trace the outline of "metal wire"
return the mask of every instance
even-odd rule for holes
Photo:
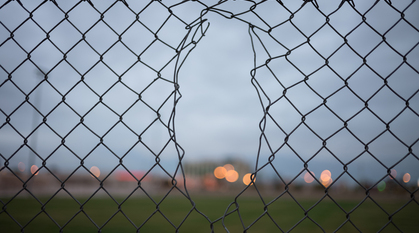
[[[326,231],[312,216],[310,211],[326,199],[330,199],[343,213],[345,220],[334,232],[348,224],[361,231],[350,216],[365,202],[371,201],[381,209],[389,219],[378,232],[391,225],[401,232],[400,226],[391,218],[410,203],[419,204],[415,196],[419,188],[408,189],[400,181],[394,180],[410,198],[396,212],[387,212],[372,194],[372,189],[389,176],[393,178],[392,169],[409,157],[419,161],[417,150],[419,135],[407,142],[393,131],[393,123],[404,113],[408,112],[419,119],[419,113],[416,107],[419,88],[407,96],[397,91],[388,81],[403,67],[409,69],[415,79],[419,79],[419,73],[414,55],[418,51],[419,39],[405,51],[399,51],[386,37],[402,23],[415,33],[419,33],[418,22],[411,21],[418,3],[414,0],[400,8],[390,1],[372,1],[368,9],[357,9],[356,1],[343,0],[332,10],[325,10],[322,1],[303,0],[294,10],[295,3],[283,1],[248,1],[249,9],[233,13],[227,6],[231,1],[208,3],[204,1],[150,1],[140,9],[133,7],[134,1],[114,1],[105,8],[98,7],[96,1],[84,0],[74,2],[72,6],[60,1],[40,1],[36,4],[21,0],[8,0],[0,5],[0,14],[10,9],[24,11],[28,18],[12,26],[0,20],[2,33],[7,33],[0,38],[0,48],[15,45],[24,58],[12,66],[0,63],[0,68],[6,77],[0,80],[0,93],[10,86],[25,97],[11,107],[0,106],[2,121],[0,132],[10,130],[20,137],[21,145],[13,151],[0,151],[0,156],[4,162],[0,174],[8,172],[18,179],[20,187],[7,202],[0,200],[3,206],[0,215],[8,215],[24,231],[39,214],[46,214],[62,232],[78,215],[85,215],[101,232],[106,224],[120,212],[139,232],[149,219],[159,213],[172,227],[175,232],[182,231],[182,225],[192,213],[197,212],[208,221],[209,229],[214,233],[214,224],[221,222],[225,230],[230,233],[225,219],[237,213],[244,231],[257,230],[255,224],[262,219],[269,218],[280,232],[292,231],[304,221],[311,221],[320,231]],[[248,26],[248,32],[254,56],[254,67],[250,70],[251,82],[257,92],[264,115],[259,123],[260,134],[258,151],[251,184],[237,194],[222,216],[213,221],[197,208],[188,191],[182,161],[186,153],[176,139],[175,126],[176,107],[181,96],[179,89],[179,73],[185,61],[207,32],[209,24],[205,17],[210,14],[217,14],[228,20],[236,20]],[[314,179],[325,191],[315,204],[308,207],[301,204],[291,187],[302,174],[309,173],[309,165],[323,151],[327,151],[341,167],[341,171],[331,184],[325,185],[313,175]],[[269,210],[280,198],[290,197],[305,215],[288,230],[279,224]],[[142,224],[138,225],[120,207],[139,190],[153,202],[156,208]],[[99,225],[83,208],[99,192],[105,192],[119,208],[103,225]],[[363,156],[370,156],[388,172],[368,186],[353,175],[349,168]],[[331,191],[344,177],[349,177],[365,194],[357,205],[349,210],[342,207]],[[370,147],[385,134],[389,134],[404,147],[403,156],[390,166],[386,165]],[[79,210],[63,224],[58,223],[44,207],[62,192],[64,192],[80,206]],[[41,210],[26,223],[19,222],[7,208],[21,193],[27,193],[41,205]],[[160,208],[161,203],[174,192],[178,192],[191,203],[190,209],[182,221],[178,224]],[[330,148],[331,141],[341,132],[347,133],[365,149],[347,162]],[[117,160],[113,169],[102,179],[97,178],[85,163],[99,148],[104,148]],[[68,189],[68,184],[79,171],[84,171],[95,177],[99,184],[84,202],[80,202],[72,191]],[[138,184],[121,200],[115,198],[106,183],[117,169],[124,169]],[[141,177],[135,175],[124,160],[138,146],[144,146],[154,157],[154,162]],[[373,75],[381,80],[381,85],[367,99],[349,84],[361,69],[368,69]],[[59,185],[48,200],[42,200],[30,189],[36,174],[40,170],[48,172]],[[372,107],[371,101],[385,91],[390,91],[402,103],[399,111],[389,118],[383,116]],[[357,117],[365,113],[371,114],[384,129],[366,141],[350,126]],[[370,12],[383,4],[401,17],[383,32],[372,26],[368,19]],[[278,155],[284,150],[291,151],[302,164],[301,170],[288,182],[277,168]],[[77,159],[79,165],[67,176],[61,177],[48,163],[63,148]],[[29,150],[42,165],[25,178],[11,167],[11,163],[23,150]],[[240,205],[240,199],[246,192],[256,192],[261,202],[261,215],[249,224],[242,220],[245,210]],[[155,170],[159,170],[172,181],[160,200],[155,199],[143,183]],[[399,61],[395,68],[384,74],[376,68],[372,55],[381,45],[398,55]],[[362,107],[350,115],[343,115],[328,103],[345,90],[362,103]],[[351,41],[352,35],[365,26],[382,39],[366,52],[360,52]],[[115,151],[107,140],[108,136],[121,125],[136,139],[125,152]],[[78,76],[78,80],[70,87],[63,91],[51,79],[51,74],[62,65],[68,65]],[[98,141],[88,152],[82,153],[67,143],[79,128],[85,129]],[[326,135],[319,132],[315,123],[309,122],[322,109],[326,109],[341,125],[331,133]],[[78,119],[67,132],[63,133],[50,123],[55,111],[62,107],[68,108]],[[310,82],[321,70],[329,70],[341,84],[331,92],[326,95]],[[299,152],[292,140],[298,140],[297,130],[306,129],[320,142],[308,157]],[[116,80],[103,90],[89,83],[86,77],[98,66],[103,66],[115,76]],[[262,191],[263,179],[255,180],[261,172],[267,170],[274,171],[276,181],[283,187],[269,202]],[[141,131],[124,120],[135,107],[144,106],[155,115]],[[124,80],[126,74],[139,66],[143,66],[154,75],[150,82],[140,90]],[[100,132],[85,121],[100,106],[118,119]],[[327,28],[342,41],[336,48],[326,54],[312,42],[316,36]],[[45,157],[36,147],[36,133],[46,126],[59,141]],[[84,86],[98,101],[84,111],[76,108],[69,101],[74,91]],[[22,44],[16,34],[25,28],[26,23],[34,24],[43,32],[43,38],[30,48]],[[44,43],[50,43],[58,52],[61,58],[48,68],[43,68],[35,55]],[[120,85],[137,97],[122,110],[117,110],[107,98]],[[15,78],[28,62],[39,71],[40,81],[28,90]],[[59,101],[47,111],[40,108],[34,97],[42,86],[54,89]],[[115,7],[124,7],[135,20],[122,29],[116,27],[105,15]],[[308,110],[301,107],[289,93],[303,86],[321,101]],[[95,29],[103,26],[110,30],[115,39],[107,48],[101,49],[87,39]],[[353,28],[344,33],[332,23],[332,18],[342,13],[344,8],[357,15],[358,21]],[[35,111],[34,127],[27,133],[12,121],[27,104]],[[52,25],[44,25],[34,16],[40,8],[51,5],[63,15],[62,20]],[[85,68],[75,65],[70,56],[83,44],[98,58]],[[141,27],[152,38],[147,46],[140,50],[134,47],[125,39],[125,35]],[[65,48],[52,35],[63,25],[69,25],[81,37]],[[135,59],[122,70],[107,59],[117,46],[121,46]],[[311,8],[324,21],[315,28],[303,28],[294,21],[298,17],[304,17],[303,10]],[[156,150],[146,139],[147,132],[156,125],[165,128],[167,136],[162,146]],[[331,63],[341,51],[351,51],[360,63],[354,64],[345,71]],[[274,4],[287,14],[283,21],[272,23],[258,8],[266,4]],[[302,47],[308,48],[316,55],[315,67],[306,70],[294,57]],[[156,105],[144,96],[159,83],[169,84],[172,89],[170,93],[163,94],[163,101]],[[175,45],[162,35],[172,20],[183,25],[182,39]],[[273,108],[287,103],[300,119],[295,125],[282,121]],[[82,29],[73,13],[81,5],[88,7],[91,13],[97,15],[97,21],[85,22]],[[168,15],[162,16],[158,12],[154,13],[162,23],[155,29],[142,19],[151,7],[164,8]],[[287,63],[300,76],[290,84],[275,67],[274,62]],[[197,6],[196,18],[188,21],[177,14],[176,8],[192,2]],[[274,31],[283,27],[292,27],[299,37],[294,44],[283,41]],[[163,58],[164,62],[157,63],[147,54],[158,45],[170,52],[171,56]],[[176,168],[172,171],[163,164],[163,153],[169,150],[176,151],[177,157]],[[267,72],[275,81],[275,96],[264,83]],[[280,131],[284,138],[272,138],[267,131],[273,128]],[[272,46],[283,50],[279,54],[272,50]],[[270,152],[266,161],[264,156],[265,151]]]

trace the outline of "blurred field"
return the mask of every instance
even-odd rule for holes
[[[156,211],[156,205],[149,199],[145,197],[131,198],[122,203],[123,199],[117,199],[121,211],[118,211],[118,204],[110,198],[94,198],[86,202],[86,198],[77,198],[81,204],[85,203],[82,207],[74,200],[70,198],[54,198],[44,205],[45,212],[42,211],[42,205],[33,198],[21,198],[10,201],[6,207],[7,214],[3,211],[0,215],[0,226],[1,232],[21,232],[21,228],[11,217],[25,227],[25,232],[59,232],[59,226],[63,227],[63,232],[98,232],[99,228],[103,232],[136,232],[136,227],[141,227],[140,232],[175,232],[175,226],[181,225],[179,232],[189,233],[204,232],[211,232],[211,223],[194,209],[182,224],[182,221],[192,208],[191,204],[188,199],[177,196],[166,198],[159,206],[159,211]],[[282,198],[269,205],[268,210],[269,215],[263,215],[265,209],[260,199],[256,197],[239,197],[238,201],[242,223],[237,212],[233,212],[224,219],[224,223],[230,232],[243,232],[244,227],[251,226],[246,232],[282,232],[271,219],[272,218],[283,231],[288,231],[297,223],[302,220],[291,232],[323,232],[311,219],[319,224],[327,232],[333,232],[346,221],[345,213],[331,199],[325,199],[308,211],[309,218],[304,219],[304,210],[291,198]],[[377,232],[388,223],[389,218],[383,210],[391,214],[407,203],[405,201],[395,200],[379,202],[383,209],[379,208],[373,201],[368,199],[350,215],[350,219],[361,232]],[[206,215],[212,221],[219,219],[224,213],[229,204],[233,201],[233,197],[201,197],[193,197],[196,204],[197,209]],[[411,201],[407,206],[395,214],[392,219],[396,226],[404,232],[416,232],[419,227],[419,205]],[[338,201],[341,207],[347,211],[351,210],[360,203],[354,200]],[[347,222],[338,232],[358,232],[351,223]],[[319,200],[298,200],[302,207],[308,209]],[[221,219],[213,224],[214,232],[226,232],[223,227]],[[399,232],[391,222],[382,232]],[[3,204],[10,200],[1,198]],[[261,216],[262,216],[254,225],[250,225]],[[162,198],[158,197],[153,199],[157,202]],[[233,203],[230,211],[236,207]],[[45,203],[48,199],[40,199]],[[32,216],[37,216],[31,222]]]

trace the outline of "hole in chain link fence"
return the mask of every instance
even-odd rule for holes
[[[331,3],[322,0],[304,1],[170,1],[92,0],[54,1],[2,0],[0,4],[0,182],[0,226],[8,232],[114,231],[201,232],[341,232],[414,231],[417,227],[419,205],[416,198],[419,183],[419,127],[419,57],[417,1],[338,1]]]

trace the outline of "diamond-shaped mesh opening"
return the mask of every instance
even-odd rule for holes
[[[329,63],[328,67],[329,66],[334,73],[337,73],[338,76],[344,79],[357,70],[362,64],[362,60],[348,45],[344,44],[329,57],[328,56]]]
[[[49,40],[45,40],[37,46],[35,50],[31,52],[30,57],[31,61],[35,60],[40,62],[39,66],[46,70],[49,70],[56,66],[63,58],[63,56],[62,52],[57,49]]]
[[[62,227],[67,224],[68,220],[72,218],[74,216],[80,211],[80,207],[79,203],[70,197],[65,191],[62,190],[57,193],[57,195],[45,201],[44,202],[45,210],[52,219],[61,227]],[[62,209],[66,209],[68,211],[62,211]]]
[[[124,4],[120,3],[118,3],[109,8],[104,15],[103,21],[112,29],[118,34],[123,34],[121,33],[127,29],[132,23],[135,19],[135,14],[127,8]],[[109,18],[112,20],[107,20]]]
[[[143,52],[140,57],[143,62],[155,70],[158,71],[164,68],[166,64],[168,64],[171,60],[175,58],[176,53],[174,49],[163,43],[159,40],[154,40],[152,44],[144,51]],[[155,56],[155,54],[159,54],[159,56]]]
[[[80,32],[84,33],[88,31],[100,18],[100,15],[96,10],[89,6],[90,5],[86,2],[81,2],[83,3],[77,4],[77,5],[73,3],[70,11],[68,11],[68,21],[77,28]]]
[[[118,119],[117,115],[108,108],[102,104],[98,104],[92,109],[89,112],[84,119],[84,124],[88,129],[93,131],[96,135],[103,136],[117,123]]]
[[[390,6],[384,2],[378,2],[372,6],[368,11],[365,16],[366,16],[366,22],[377,31],[382,35],[390,29],[397,21],[399,16],[397,11],[393,10],[391,6]],[[377,14],[377,12],[380,12],[380,14],[384,15],[388,16],[386,17],[380,18],[374,17],[374,14]],[[401,3],[396,3],[399,4]]]
[[[127,152],[128,148],[130,148],[138,142],[138,136],[136,135],[128,128],[121,123],[119,123],[109,132],[108,132],[104,138],[104,144],[113,151],[119,152],[118,153],[118,154]],[[121,139],[121,135],[127,136]]]
[[[97,146],[91,153],[90,152],[84,161],[84,166],[89,169],[90,172],[101,180],[109,174],[110,170],[109,168],[113,167],[114,164],[118,164],[118,158],[109,149],[102,145]],[[108,162],[100,165],[95,161],[99,161],[103,160]],[[96,174],[94,169],[91,167],[95,167],[99,168],[99,173]]]
[[[326,67],[323,67],[323,68],[319,70],[313,74],[309,76],[309,80],[307,82],[308,86],[314,90],[314,92],[318,94],[322,97],[325,98],[330,95],[332,94],[343,85],[343,84],[342,80],[335,76],[331,70]]]
[[[381,43],[378,47],[369,54],[366,58],[368,62],[368,66],[373,69],[375,73],[376,73],[382,77],[386,77],[390,75],[394,70],[396,70],[403,60],[404,59],[386,44],[385,43]],[[392,62],[387,64],[384,66],[382,65],[387,59]],[[385,53],[385,56],[381,55]]]
[[[98,190],[100,191],[96,192],[92,199],[88,200],[87,201],[83,203],[81,207],[84,213],[91,218],[91,219],[97,226],[102,227],[114,214],[118,209],[118,204],[107,195],[106,194],[103,190]],[[96,208],[99,206],[102,208]],[[101,206],[102,205],[106,205],[105,206]]]
[[[21,143],[24,139],[9,125],[5,125],[0,132],[0,136],[1,140],[0,145],[5,149],[3,149],[1,154],[5,157],[9,157],[11,155],[16,151],[17,151],[21,144]]]
[[[40,25],[41,25],[42,29],[48,32],[52,30],[56,25],[60,23],[61,20],[64,16],[63,12],[53,4],[50,2],[46,2],[46,4],[41,4],[43,5],[38,6],[36,10],[32,12],[32,19]],[[49,13],[44,13],[47,12]]]
[[[379,116],[379,118],[385,122],[388,122],[393,119],[402,111],[405,106],[405,102],[401,99],[392,91],[388,88],[384,87],[371,98],[368,103],[369,105],[369,109],[375,114]],[[384,106],[382,105],[387,105],[387,109],[380,109],[380,106]]]
[[[10,198],[3,200],[3,206],[7,208],[6,211],[9,217],[14,219],[14,221],[20,224],[20,227],[26,226],[34,216],[38,215],[41,211],[41,205],[38,200],[29,195],[27,191],[22,191],[12,199]],[[3,218],[7,216],[2,215]]]
[[[152,32],[151,32],[145,27],[136,21],[122,36],[122,40],[125,45],[137,55],[142,53],[149,45],[149,44],[155,40],[155,37]]]
[[[118,83],[111,87],[113,88],[108,90],[106,94],[104,95],[103,100],[107,105],[109,107],[114,111],[121,115],[125,112],[138,100],[138,96],[124,85],[119,83]]]
[[[362,153],[365,149],[364,145],[356,138],[352,135],[350,131],[346,129],[342,129],[327,140],[327,147],[332,153],[336,155],[339,154],[338,158],[343,162],[346,163],[354,159]]]
[[[282,154],[276,154],[275,157],[270,158],[274,160],[267,166],[266,170],[272,170],[269,172],[275,172],[272,179],[273,182],[276,186],[277,191],[284,191],[287,187],[284,186],[289,182],[301,172],[301,170],[296,170],[301,167],[303,163],[300,158],[299,158],[293,153],[291,149],[287,147],[281,150]],[[260,163],[260,167],[265,166],[266,160],[261,159]],[[286,164],[282,162],[286,160]]]
[[[99,55],[87,44],[88,43],[83,41],[75,45],[75,47],[71,49],[67,55],[67,57],[66,61],[67,61],[72,64],[73,68],[79,73],[84,74],[88,71],[97,63],[98,63]]]
[[[0,2],[0,203],[0,226],[7,231],[29,231],[110,232],[117,231],[162,232],[276,232],[354,232],[410,232],[416,229],[419,132],[418,45],[419,26],[415,14],[419,5],[416,1],[338,1],[327,3],[323,0],[303,1],[138,1],[127,0],[45,1],[17,0]],[[260,111],[240,110],[251,106],[246,87],[237,81],[247,77],[256,90],[254,102],[260,102]],[[222,165],[227,173],[220,179],[214,169]],[[186,130],[178,137],[178,129],[190,127],[196,135]],[[202,56],[189,55],[197,46]],[[256,178],[251,184],[247,177],[251,172]],[[197,120],[198,109],[206,117]],[[176,108],[188,97],[189,104]],[[185,90],[179,83],[190,82]],[[219,108],[210,107],[210,102],[219,104]],[[219,128],[231,130],[220,133]]]
[[[288,134],[289,133],[301,122],[301,114],[297,112],[289,102],[282,98],[279,101],[274,104],[270,106],[269,111],[271,116],[269,118],[273,119],[268,121],[275,121],[274,125],[278,125],[281,129],[281,131],[283,131]],[[287,124],[279,124],[282,122],[287,122]]]
[[[274,79],[269,79],[273,84],[267,83],[266,87],[263,85],[263,89],[267,89],[269,92],[270,86],[275,86],[279,84],[274,82],[278,82],[282,87],[286,88],[296,84],[296,83],[301,82],[305,77],[289,63],[283,59],[275,59],[270,61],[266,67],[271,74],[264,76],[265,69],[259,69],[255,72],[262,72],[261,75],[262,75],[260,80],[258,79],[260,83],[264,84],[266,78],[269,77],[276,78]],[[272,94],[268,93],[270,98],[276,99],[275,96],[282,94],[278,86],[276,89],[277,92],[276,95],[273,92]],[[285,75],[277,76],[273,74],[278,73],[278,70],[283,70],[286,72]]]
[[[371,28],[365,24],[361,24],[360,26],[356,28],[356,30],[351,33],[346,37],[348,40],[348,44],[354,49],[362,56],[366,55],[376,47],[381,41],[382,37],[378,34]]]
[[[390,88],[399,95],[406,100],[416,93],[417,89],[414,87],[419,85],[419,80],[415,79],[415,71],[405,64],[404,64],[399,68],[387,79],[389,88]]]
[[[13,34],[14,34],[14,38],[18,45],[19,45],[26,51],[30,51],[34,49],[45,37],[45,33],[32,21],[27,21],[17,29]]]
[[[17,45],[14,41],[9,39],[9,40],[5,41],[5,43],[1,43],[4,45],[0,48],[0,55],[1,53],[0,60],[2,69],[9,73],[12,71],[23,62],[23,60],[27,58],[27,55],[25,51]],[[11,53],[15,56],[8,56],[6,55],[10,53]]]
[[[288,194],[286,194],[280,198],[282,199],[275,200],[270,202],[268,208],[270,214],[271,214],[272,218],[280,228],[284,231],[290,231],[304,216],[304,211],[299,204],[292,199]],[[288,212],[287,209],[293,209],[293,212]],[[289,214],[283,215],[279,213],[287,213]],[[306,204],[311,204],[309,203],[303,203]]]
[[[55,69],[48,73],[47,78],[48,76],[48,81],[56,91],[57,91],[62,95],[64,95],[68,93],[79,81],[78,76],[80,75],[67,63],[62,62],[57,67],[56,65]],[[61,75],[61,73],[67,74],[65,75]]]
[[[141,224],[141,228],[147,231],[150,230],[164,231],[165,230],[175,231],[176,227],[160,212],[159,211],[155,211],[151,216],[152,217],[142,225]]]
[[[48,167],[56,176],[63,181],[67,178],[64,174],[68,174],[76,169],[80,164],[80,160],[71,151],[62,144],[59,148],[56,149],[52,155],[48,159]],[[61,169],[62,165],[66,165],[65,167]],[[72,146],[71,142],[69,145]],[[64,139],[64,144],[66,143]]]
[[[102,21],[99,21],[98,23],[85,34],[87,43],[93,47],[98,53],[102,54],[106,51],[113,45],[117,42],[118,38],[118,35]]]
[[[17,70],[11,74],[11,81],[21,90],[26,94],[31,92],[44,78],[44,74],[41,74],[43,73],[36,71],[38,70],[30,61],[26,61],[19,67],[21,68]],[[9,101],[13,101],[14,98],[19,98],[19,97],[16,93],[13,98],[5,98]],[[5,78],[7,78],[7,75],[5,75]],[[5,83],[4,85],[9,85]]]
[[[41,114],[45,116],[52,111],[53,111],[56,106],[61,102],[62,98],[59,93],[56,92],[53,87],[46,82],[43,82],[39,84],[37,88],[33,90],[31,94],[29,96],[29,101]]]
[[[298,111],[305,115],[317,107],[321,105],[323,101],[321,97],[319,97],[316,93],[312,92],[310,88],[306,85],[301,84],[293,87],[287,90],[287,94],[286,95],[288,98],[293,104]],[[300,94],[305,92],[304,96]]]
[[[392,135],[390,133],[386,132],[386,133],[380,135],[379,137],[369,144],[369,148],[370,152],[374,154],[381,162],[387,166],[389,166],[402,158],[406,153],[407,155],[407,149],[405,145],[404,145],[399,141]],[[377,151],[382,149],[386,152],[377,153]],[[388,142],[386,144],[382,144],[383,142],[384,141]],[[380,147],[380,149],[377,148]]]
[[[295,129],[289,137],[288,142],[287,144],[305,161],[306,161],[317,151],[322,147],[322,141],[308,128],[302,125]]]
[[[407,232],[414,231],[418,225],[418,223],[411,218],[415,216],[411,214],[419,210],[419,206],[417,203],[413,202],[408,202],[403,208],[398,211],[394,213],[392,219],[395,225],[401,230],[405,232]]]
[[[95,135],[83,125],[79,125],[73,129],[71,133],[66,137],[65,142],[66,147],[75,153],[77,157],[82,158],[99,142],[99,138]]]
[[[170,15],[169,11],[161,4],[156,2],[150,2],[150,3],[140,9],[140,21],[148,28],[155,33],[158,29],[163,23]],[[152,16],[155,14],[159,14],[162,16],[157,19],[156,19]]]
[[[330,22],[328,23],[340,36],[344,37],[360,24],[362,19],[362,16],[353,9],[350,4],[346,3],[341,6],[341,7],[338,12],[334,12],[328,17],[330,18]]]
[[[40,117],[38,112],[34,112],[37,110],[35,110],[28,104],[23,104],[21,107],[16,110],[10,118],[10,122],[13,126],[13,127],[16,131],[17,132],[25,137],[29,136],[29,135],[42,121],[41,117]],[[32,115],[34,119],[29,120],[27,117],[28,113]]]
[[[2,112],[6,114],[10,114],[15,111],[16,111],[16,107],[18,107],[20,103],[24,101],[24,94],[14,85],[10,82],[6,82],[1,86],[0,87],[0,94],[2,106],[4,106],[4,108],[2,108]],[[13,103],[9,107],[7,103]],[[10,97],[8,96],[13,96],[14,98],[9,99]]]
[[[343,39],[337,34],[334,31],[329,25],[324,25],[323,27],[319,28],[319,30],[314,34],[310,37],[310,39],[309,44],[313,46],[317,52],[318,52],[324,57],[328,57],[333,53],[342,45],[343,41]]]
[[[171,16],[165,23],[164,25],[159,31],[156,35],[157,35],[159,39],[163,41],[169,45],[174,48],[177,48],[180,44],[183,39],[184,39],[184,35],[181,33],[177,33],[180,32],[185,31],[185,27],[186,25],[173,16]]]
[[[112,71],[120,75],[124,72],[130,67],[137,61],[137,57],[123,45],[121,43],[117,43],[104,54],[103,59],[104,64],[108,66],[109,67],[113,67]]]
[[[402,21],[397,24],[386,34],[385,33],[386,39],[386,40],[390,45],[390,46],[403,55],[410,51],[412,47],[416,45],[418,43],[412,37],[416,37],[419,36],[419,32],[412,28],[407,22],[403,21]],[[411,37],[402,37],[402,32],[405,33],[407,32],[413,36]]]
[[[336,117],[335,116],[328,108],[324,106],[320,106],[320,107],[316,109],[305,117],[305,122],[308,126],[312,130],[319,136],[323,139],[325,139],[331,136],[332,135],[343,126],[343,125],[340,119]],[[324,119],[328,119],[327,121]]]
[[[364,232],[375,231],[379,231],[383,225],[384,227],[388,221],[388,216],[385,211],[384,211],[375,203],[371,199],[367,199],[360,204],[357,208],[352,211],[350,215],[351,221],[359,230]],[[369,222],[369,224],[362,224],[362,221]]]
[[[78,212],[75,216],[74,215],[66,225],[62,227],[65,230],[72,231],[76,230],[76,231],[81,228],[82,228],[88,231],[97,231],[98,229],[98,227],[93,223],[92,222],[86,214],[82,212]]]
[[[61,23],[50,33],[50,38],[59,49],[65,53],[72,48],[72,46],[76,43],[81,39],[81,35],[74,26],[73,26],[67,21],[65,21]],[[64,34],[66,39],[64,40],[63,41]]]
[[[317,8],[313,6],[308,6],[310,7],[304,7],[299,10],[298,11],[290,21],[297,28],[305,34],[305,36],[309,36],[311,35],[319,28],[325,23],[325,19],[323,15],[319,12]],[[311,15],[310,20],[309,20],[304,16],[307,15]]]
[[[334,231],[339,228],[340,225],[345,222],[346,218],[346,213],[337,205],[331,200],[327,198],[325,198],[319,202],[314,205],[312,209],[308,212],[308,216],[317,223],[321,226],[324,226],[327,221],[331,221],[333,223],[331,224],[327,224],[328,228],[323,228],[323,230],[328,232],[330,231]]]
[[[20,6],[16,4],[8,4],[4,6],[2,2],[2,10],[3,14],[1,14],[0,18],[2,22],[2,26],[6,28],[10,31],[12,31],[15,29],[25,21],[27,21],[28,14],[26,10]],[[16,20],[10,21],[4,19],[6,19],[11,17],[12,17]]]
[[[324,64],[324,61],[322,57],[318,55],[318,53],[311,49],[311,48],[308,44],[304,44],[291,52],[291,53],[288,57],[290,63],[294,66],[298,67],[298,68],[303,74],[307,75],[313,72],[318,69],[318,68]]]
[[[34,131],[32,135],[28,138],[29,144],[33,143],[31,142],[38,143],[43,146],[38,146],[36,147],[37,151],[41,156],[44,159],[55,150],[58,145],[59,145],[61,141],[60,137],[55,134],[50,128],[43,124]],[[36,139],[34,138],[37,137]]]
[[[363,66],[355,72],[348,80],[348,85],[351,91],[352,91],[364,101],[369,99],[381,88],[383,84],[383,80],[378,76],[374,73],[374,71],[365,66]]]
[[[347,120],[354,116],[360,111],[363,109],[363,102],[357,97],[347,88],[342,88],[327,99],[327,103],[326,104],[330,110],[340,118],[344,120]],[[343,104],[346,107],[344,108],[339,107]]]
[[[90,89],[83,83],[78,82],[71,90],[65,98],[65,102],[70,106],[75,113],[81,116],[85,115],[90,109],[96,105],[99,99],[99,97]],[[83,101],[80,104],[79,98],[79,96],[83,96]]]

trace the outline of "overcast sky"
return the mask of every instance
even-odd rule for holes
[[[171,6],[172,1],[153,2],[145,8],[147,1],[127,1],[131,11],[120,1],[107,10],[114,1],[93,1],[94,9],[88,2],[70,1],[57,1],[61,10],[51,2],[36,1],[22,0],[23,9],[16,0],[7,4],[2,0],[0,12],[0,153],[14,169],[20,161],[29,163],[29,148],[20,146],[36,126],[40,125],[37,131],[29,137],[28,142],[46,161],[47,166],[71,171],[80,165],[80,159],[85,158],[86,167],[97,166],[105,172],[119,164],[118,156],[126,155],[123,160],[126,167],[135,170],[149,170],[156,159],[150,150],[157,154],[163,149],[160,162],[172,172],[178,156],[173,142],[164,147],[170,136],[165,126],[155,119],[158,111],[164,124],[168,124],[174,101],[174,80],[178,80],[182,97],[176,107],[175,128],[177,142],[185,151],[184,161],[221,161],[226,158],[244,159],[254,169],[259,146],[260,124],[265,109],[271,101],[265,134],[271,148],[275,153],[274,165],[282,175],[292,178],[304,168],[296,153],[305,161],[316,155],[309,163],[309,169],[320,175],[322,170],[329,169],[334,179],[343,171],[342,166],[329,150],[345,164],[363,154],[349,165],[349,171],[357,178],[381,179],[387,172],[373,156],[389,168],[406,156],[395,168],[401,174],[409,172],[416,181],[419,176],[419,115],[419,47],[419,32],[413,28],[419,28],[419,5],[416,1],[404,14],[406,21],[400,19],[400,15],[383,0],[370,10],[375,1],[355,1],[356,10],[362,14],[368,11],[366,21],[374,30],[364,23],[352,31],[363,19],[347,2],[335,13],[330,16],[330,25],[322,26],[327,19],[309,2],[290,19],[290,12],[297,12],[302,1],[283,1],[289,12],[275,1],[268,1],[258,5],[253,11],[228,20],[229,12],[237,14],[248,10],[253,4],[245,1],[232,1],[218,5],[214,11],[204,12],[205,6],[197,2],[188,2],[170,8],[177,17],[172,17],[164,6]],[[319,8],[326,16],[338,9],[339,1],[318,1]],[[262,139],[258,167],[264,165],[272,154]],[[392,1],[393,7],[401,11],[408,5],[409,1]],[[201,12],[206,20],[200,29],[196,24]],[[184,46],[178,64],[175,55],[179,45]],[[195,46],[191,41],[198,41],[200,34],[209,27],[205,35]],[[39,68],[48,74],[48,81],[43,81]],[[42,118],[31,105],[35,106],[46,119],[46,124],[42,124]],[[349,44],[357,53],[353,52],[338,33],[347,38]],[[256,26],[249,36],[249,26],[244,20]],[[290,134],[288,144],[284,144],[285,135]],[[256,51],[256,60],[252,49],[251,37]],[[28,19],[28,12],[33,11],[33,20]],[[184,27],[193,22],[194,27],[190,30]],[[36,157],[35,162],[40,167],[42,160]],[[254,74],[253,85],[251,71],[258,66]],[[262,172],[272,174],[268,166]],[[104,143],[96,148],[101,136]],[[378,33],[385,34],[387,44]],[[328,58],[329,66],[325,66],[324,58]],[[300,122],[304,114],[306,126]],[[386,131],[386,123],[390,123],[390,131]],[[141,12],[138,23],[135,13]],[[138,143],[138,134],[145,145]],[[347,120],[348,128],[340,130],[344,125]],[[273,27],[270,35],[264,32]],[[380,76],[387,79],[387,87]],[[138,54],[144,63],[138,63]],[[370,109],[364,109],[366,100]],[[274,58],[264,66],[269,57]],[[369,145],[367,153],[363,144]],[[24,101],[29,93],[29,102]],[[66,11],[69,17],[64,21]],[[342,79],[347,79],[348,87]],[[261,96],[262,107],[257,90]],[[182,62],[191,49],[189,56]],[[323,148],[323,139],[327,148]]]

